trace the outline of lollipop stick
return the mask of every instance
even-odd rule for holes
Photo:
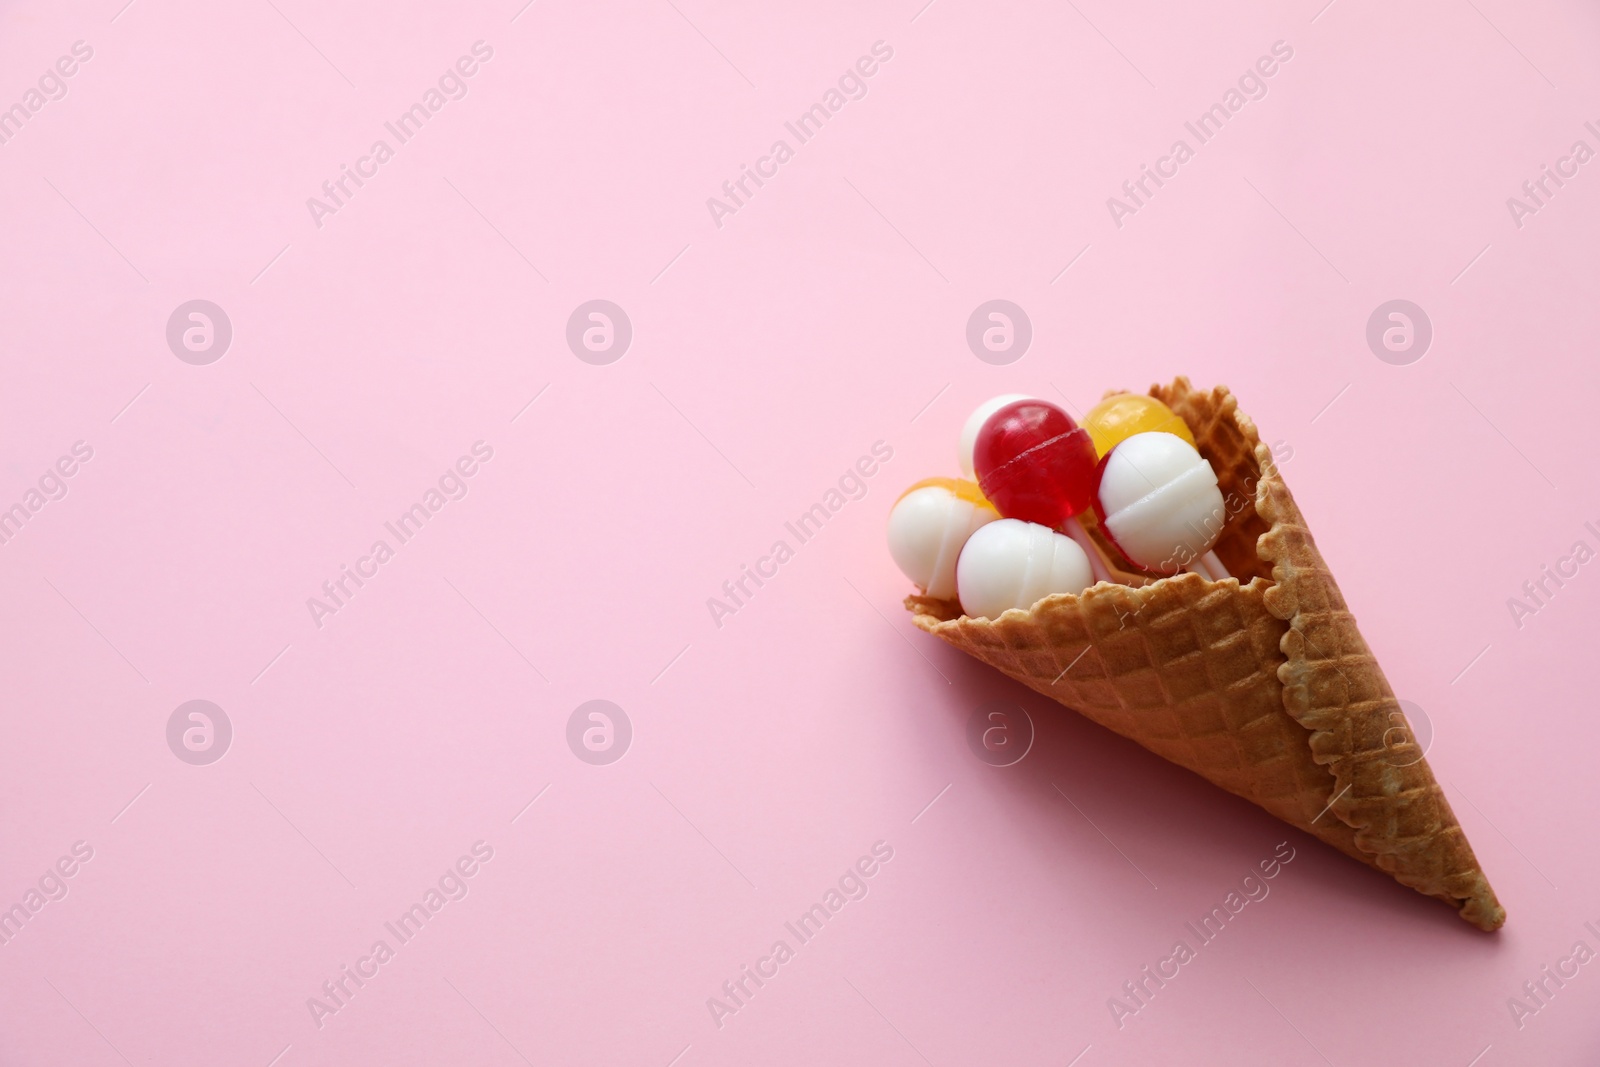
[[[1231,576],[1213,551],[1208,551],[1186,565],[1185,570],[1196,574],[1209,581],[1221,581]]]
[[[1064,525],[1064,530],[1083,550],[1088,558],[1095,582],[1114,582],[1098,547],[1089,536],[1076,517],[1067,519]]]

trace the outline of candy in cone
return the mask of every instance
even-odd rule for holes
[[[1106,548],[1125,585],[1099,584],[1080,595],[1056,595],[993,620],[964,617],[957,602],[907,597],[916,625],[1025,684],[1421,892],[1443,900],[1474,925],[1492,932],[1506,917],[1428,764],[1415,744],[1397,700],[1359,631],[1268,449],[1225,387],[1201,393],[1182,379],[1150,391],[1183,419],[1218,476],[1228,513],[1214,550],[1234,577],[1214,583],[1189,572],[1157,581]]]

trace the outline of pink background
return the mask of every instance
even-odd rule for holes
[[[0,1062],[23,1064],[1069,1064],[1260,1062],[1586,1063],[1600,1051],[1600,965],[1587,966],[1519,1029],[1506,1002],[1600,923],[1593,672],[1600,565],[1587,565],[1519,629],[1506,603],[1600,520],[1592,447],[1600,163],[1591,163],[1518,228],[1505,202],[1600,119],[1594,9],[1567,2],[1113,4],[831,3],[784,9],[701,0],[413,5],[98,0],[5,4],[0,15],[0,105],[10,106],[80,39],[94,55],[1,149],[0,508],[16,503],[80,439],[94,455],[0,551],[6,740],[0,751],[0,907],[19,900],[77,840],[94,854],[0,951]],[[954,434],[970,407],[998,391],[1063,396],[1074,404],[1178,374],[1232,386],[1267,438],[1293,446],[1285,472],[1396,690],[1432,722],[1431,761],[1511,917],[1495,937],[912,629],[881,534],[890,502],[912,480],[955,471]],[[1110,197],[1281,39],[1294,58],[1134,216],[1112,223]],[[715,627],[705,604],[880,439],[894,458],[734,616]],[[1297,858],[1121,1030],[1106,1003],[1286,839]],[[305,604],[480,439],[494,458],[320,629]],[[720,1029],[706,1005],[878,840],[894,859]],[[494,57],[320,229],[305,204],[480,39]],[[880,39],[894,57],[720,229],[705,204]],[[480,839],[494,859],[320,1029],[306,1005]],[[1038,725],[1033,749],[1007,769],[981,763],[964,740],[974,707],[1019,702]],[[1372,309],[1400,297],[1426,309],[1435,338],[1420,362],[1381,363],[1363,337]],[[1008,367],[978,361],[963,336],[972,309],[997,297],[1026,309],[1033,346]],[[582,763],[564,739],[572,709],[601,697],[626,709],[634,739],[619,763]],[[567,317],[593,298],[624,307],[635,336],[619,362],[589,366],[566,347]],[[222,760],[193,767],[167,748],[168,716],[194,698],[223,707],[235,733]],[[167,317],[193,298],[223,307],[235,336],[221,360],[190,366],[167,348]]]

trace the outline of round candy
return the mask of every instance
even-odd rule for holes
[[[1177,435],[1192,446],[1196,443],[1187,424],[1163,403],[1152,396],[1123,393],[1106,397],[1086,415],[1083,425],[1093,439],[1098,455],[1104,456],[1117,444],[1134,434],[1146,432],[1165,432]]]
[[[1039,525],[1009,518],[987,524],[970,535],[957,563],[956,576],[960,603],[966,616],[995,618],[1012,608],[1028,609],[1044,597],[1059,593],[1078,594],[1090,586],[1093,580],[1090,564],[1083,550],[1071,538]]]
[[[946,478],[931,478],[918,483],[906,491],[891,510],[888,526],[889,553],[903,572],[929,596],[947,600],[956,597],[956,563],[970,533],[999,517],[974,483]]]
[[[1025,399],[1002,406],[985,421],[975,440],[974,461],[979,486],[1001,515],[1055,528],[1091,506],[1093,496],[1096,455],[1091,437],[1061,408],[1040,399]]]
[[[1141,568],[1159,573],[1173,573],[1212,548],[1228,516],[1214,470],[1194,447],[1171,433],[1148,432],[1133,435],[1115,446],[1101,461],[1097,473],[1095,511],[1102,531],[1128,559]]]
[[[958,449],[959,459],[962,471],[969,480],[975,478],[973,452],[976,439],[984,423],[1000,408],[1015,401],[1029,399],[1026,394],[1004,394],[990,399],[979,405],[968,418],[962,429]]]

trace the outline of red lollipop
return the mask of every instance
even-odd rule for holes
[[[1098,458],[1091,436],[1060,408],[1044,401],[1025,398],[1000,408],[984,423],[974,445],[974,466],[982,493],[1004,517],[1033,522],[1054,529],[1090,507],[1094,500],[1095,470]]]

